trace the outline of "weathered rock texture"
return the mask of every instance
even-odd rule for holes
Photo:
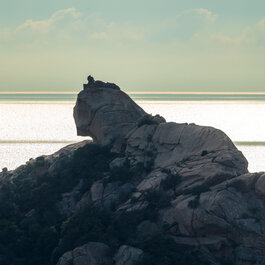
[[[74,116],[77,128],[77,134],[83,136],[91,136],[95,142],[102,144],[110,144],[115,139],[117,139],[125,135],[135,126],[135,122],[146,113],[136,104],[130,99],[128,95],[121,91],[118,86],[100,81],[93,81],[92,77],[88,79],[89,83],[84,86],[84,90],[80,92],[77,99],[77,103],[74,109]]]
[[[137,263],[141,258],[143,254],[143,251],[140,249],[135,248],[128,246],[124,245],[120,247],[114,259],[115,261],[115,265],[133,265]]]
[[[194,124],[180,124],[172,122],[168,123],[162,117],[158,118],[149,116],[139,107],[125,94],[119,90],[116,90],[102,86],[96,88],[91,80],[93,86],[87,88],[79,94],[75,108],[74,115],[78,132],[82,130],[82,135],[90,136],[97,142],[104,144],[112,142],[114,151],[124,151],[119,149],[121,138],[126,140],[123,144],[125,156],[129,161],[131,167],[141,164],[145,167],[149,167],[153,170],[148,176],[148,180],[144,179],[139,186],[141,190],[153,189],[154,186],[158,186],[163,179],[157,172],[167,169],[173,174],[177,174],[182,178],[182,182],[178,187],[177,192],[181,193],[190,190],[201,185],[213,185],[248,172],[247,169],[248,164],[244,156],[237,149],[229,138],[220,130],[210,127],[199,126]]]
[[[60,259],[58,263],[58,265],[108,265],[113,265],[110,248],[106,245],[102,243],[95,242],[91,242],[75,249],[72,251],[66,252]]]
[[[227,258],[233,264],[265,264],[265,211],[264,207],[265,199],[265,174],[261,173],[249,174],[247,168],[248,163],[243,155],[226,135],[218,129],[190,124],[167,123],[162,119],[155,123],[154,118],[146,116],[143,110],[134,104],[131,99],[119,90],[101,87],[88,88],[79,94],[75,111],[75,118],[79,134],[92,136],[95,141],[102,144],[109,143],[111,138],[113,145],[113,150],[120,150],[114,147],[120,138],[125,139],[122,152],[122,156],[112,161],[111,168],[122,168],[126,160],[129,167],[143,167],[139,172],[140,179],[134,183],[135,189],[128,200],[124,203],[116,206],[117,211],[134,211],[147,208],[151,203],[147,195],[151,193],[156,193],[169,203],[165,206],[158,206],[159,218],[155,224],[149,225],[150,231],[141,235],[163,231],[180,244],[197,247],[210,256],[218,258]],[[103,202],[106,187],[100,182],[95,182],[91,189],[92,201]],[[140,231],[145,224],[139,224]]]
[[[265,265],[265,173],[248,173],[246,159],[227,136],[218,129],[190,124],[168,123],[158,115],[153,117],[148,115],[114,84],[105,83],[89,77],[89,82],[79,94],[74,112],[78,134],[91,136],[96,144],[86,141],[67,146],[51,156],[40,157],[13,171],[0,172],[0,206],[3,205],[3,224],[11,223],[10,230],[4,229],[12,237],[14,228],[19,227],[16,238],[11,241],[6,237],[0,239],[8,241],[0,249],[8,249],[0,254],[0,263],[11,264],[15,254],[19,264],[33,264],[36,260],[45,265],[52,264],[43,262],[37,247],[31,247],[35,258],[30,260],[30,255],[23,257],[24,248],[18,243],[29,237],[28,243],[38,241],[39,246],[45,247],[53,243],[48,252],[59,265],[124,265],[149,264],[198,264]],[[42,231],[41,239],[33,237],[36,227]],[[48,231],[53,240],[44,241]],[[5,213],[16,212],[11,218]],[[43,227],[43,222],[46,218],[48,223]]]

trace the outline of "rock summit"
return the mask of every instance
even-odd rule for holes
[[[166,264],[197,265],[265,265],[265,172],[249,173],[247,160],[225,133],[215,128],[184,123],[167,122],[161,115],[150,116],[116,85],[95,80],[89,75],[88,82],[78,96],[74,110],[74,116],[78,135],[89,136],[94,140],[87,140],[67,146],[50,156],[41,156],[28,162],[12,171],[5,170],[0,173],[0,264],[85,265],[162,265]]]

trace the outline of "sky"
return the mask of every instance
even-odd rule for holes
[[[127,91],[227,91],[244,92],[265,91],[265,0],[181,0],[95,0],[42,0],[0,0],[0,91],[79,91],[89,74],[100,80],[114,82]]]

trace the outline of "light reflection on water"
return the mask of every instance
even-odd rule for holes
[[[6,103],[0,103],[0,168],[6,166],[10,169],[13,169],[21,164],[26,162],[29,158],[38,156],[44,154],[50,154],[71,142],[76,142],[85,139],[82,137],[77,137],[75,126],[72,114],[73,110],[74,102],[62,103],[63,102],[26,103]],[[137,102],[149,113],[156,114],[158,113],[163,116],[169,121],[194,123],[201,125],[213,126],[222,130],[234,141],[241,142],[265,142],[265,102],[256,103],[243,101],[231,102],[230,101],[216,102],[212,101],[204,102],[191,101],[187,102],[146,102]],[[246,146],[241,144],[238,148],[244,153],[249,161],[249,170],[252,172],[265,170],[265,145],[259,145],[254,146],[250,143]]]

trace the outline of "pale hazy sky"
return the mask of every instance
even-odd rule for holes
[[[84,0],[12,0],[6,1],[0,0],[0,91],[78,91],[89,73],[96,78],[116,83],[126,90],[195,91],[265,91],[265,0],[259,0],[157,0],[98,0],[94,1]]]

